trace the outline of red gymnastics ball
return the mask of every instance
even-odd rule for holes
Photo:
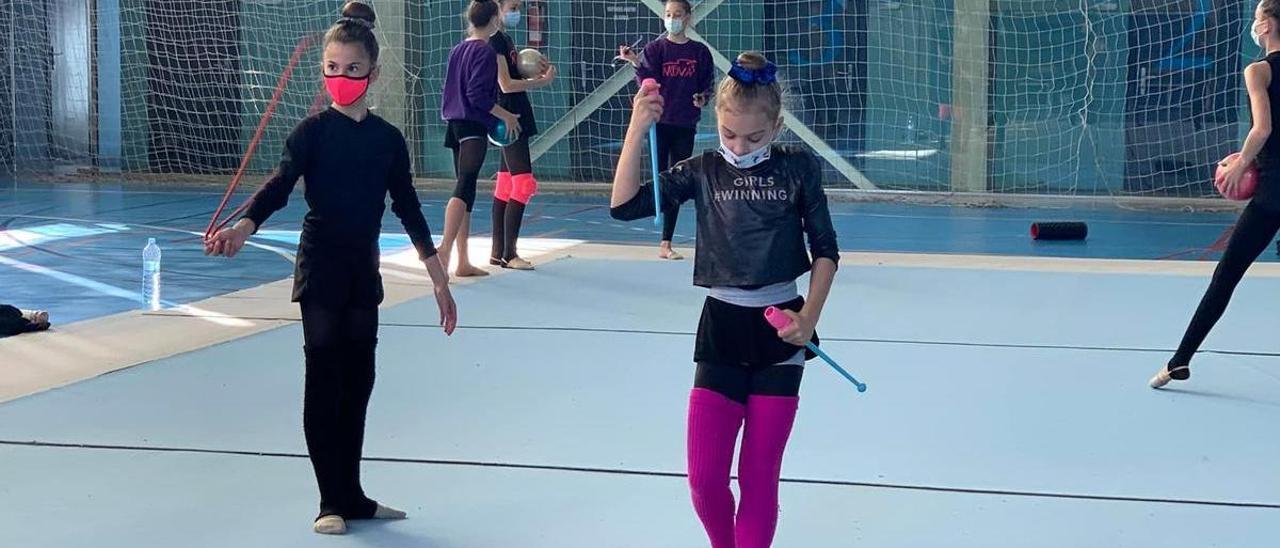
[[[1256,191],[1258,183],[1258,171],[1255,164],[1248,166],[1237,184],[1231,189],[1226,188],[1225,171],[1224,163],[1229,163],[1237,160],[1241,154],[1237,152],[1228,156],[1218,166],[1215,172],[1215,186],[1220,193],[1229,200],[1242,201],[1250,199]]]

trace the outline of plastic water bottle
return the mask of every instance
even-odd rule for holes
[[[143,268],[142,301],[144,310],[154,311],[161,309],[161,283],[160,278],[162,253],[154,238],[150,238],[143,252]]]
[[[915,120],[913,116],[909,116],[907,119],[906,125],[905,144],[915,144],[917,135]]]

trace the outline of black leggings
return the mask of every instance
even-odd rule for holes
[[[514,175],[526,174],[532,172],[531,161],[531,154],[529,148],[529,142],[527,136],[521,134],[519,139],[501,150],[501,156],[500,171],[506,171]]]
[[[739,403],[746,404],[750,395],[782,396],[793,397],[798,396],[804,367],[799,365],[772,365],[750,366],[714,363],[710,362],[698,362],[695,373],[694,387],[711,390]]]
[[[1268,246],[1280,228],[1280,214],[1251,202],[1244,210],[1235,226],[1224,253],[1216,268],[1212,280],[1195,313],[1174,356],[1169,363],[1170,368],[1187,366],[1212,328],[1223,314],[1236,287],[1249,267]]]
[[[367,519],[373,516],[377,504],[364,495],[360,479],[360,465],[367,407],[375,379],[375,350],[377,342],[378,307],[345,307],[303,302],[301,306],[306,356],[305,390],[303,416],[304,433],[320,492],[320,516],[338,515],[348,519]]]
[[[657,142],[658,168],[660,172],[666,171],[673,165],[691,157],[695,143],[696,129],[665,124],[656,124]],[[679,207],[663,212],[664,218],[662,236],[662,241],[669,241],[673,238],[678,217]]]
[[[502,265],[518,256],[518,241],[526,206],[527,205],[516,200],[501,200],[495,196],[492,211],[491,254],[490,265]],[[528,137],[522,134],[519,139],[501,150],[500,172],[509,172],[512,177],[532,173],[531,158]]]
[[[461,142],[453,150],[456,178],[455,189],[452,196],[461,200],[466,204],[466,210],[469,214],[473,209],[475,201],[477,181],[487,153],[488,143],[485,138],[471,138]]]

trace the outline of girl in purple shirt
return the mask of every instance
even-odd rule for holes
[[[714,65],[709,48],[704,44],[690,39],[686,34],[692,27],[691,6],[687,0],[672,0],[665,3],[665,35],[646,46],[642,57],[626,46],[621,47],[620,57],[632,63],[636,68],[638,82],[653,77],[660,85],[660,92],[666,106],[662,116],[656,126],[659,171],[663,171],[692,156],[697,126],[714,84]],[[659,256],[665,259],[680,260],[683,256],[671,248],[679,210],[663,211],[664,221]]]
[[[487,154],[487,135],[496,128],[500,120],[506,124],[508,140],[513,141],[519,137],[520,129],[519,116],[498,105],[497,57],[487,41],[499,29],[499,4],[494,0],[473,0],[466,11],[470,27],[468,38],[453,48],[449,56],[442,100],[441,116],[448,124],[444,145],[452,150],[457,178],[455,190],[446,208],[444,232],[439,250],[440,259],[447,269],[455,241],[459,252],[456,271],[458,277],[485,276],[487,272],[470,264],[467,245],[470,229],[470,218],[475,200],[477,179]]]

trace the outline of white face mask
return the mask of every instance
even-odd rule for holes
[[[754,167],[769,159],[771,155],[771,142],[767,142],[757,149],[740,156],[732,152],[721,138],[721,144],[718,151],[727,162],[737,168],[744,169]]]
[[[1260,40],[1260,36],[1257,30],[1258,22],[1254,21],[1250,29],[1250,35],[1252,40],[1258,47],[1262,47]]]
[[[670,18],[665,18],[665,27],[668,33],[675,35],[681,34],[684,30],[684,22],[682,19]]]

